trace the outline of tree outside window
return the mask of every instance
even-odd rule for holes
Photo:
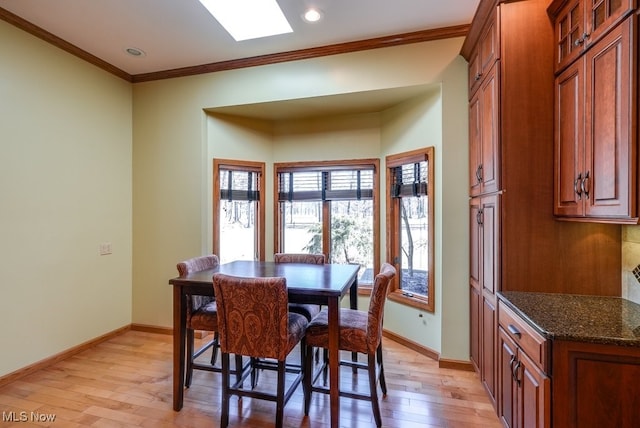
[[[377,197],[378,181],[378,159],[370,160],[323,162],[318,163],[308,162],[292,164],[275,164],[278,207],[276,211],[276,232],[275,252],[324,253],[330,263],[348,263],[360,265],[359,286],[370,286],[379,263],[379,241],[374,231],[379,226]]]
[[[213,250],[220,258],[222,263],[238,260],[264,260],[264,198],[262,194],[264,187],[264,163],[256,162],[214,159],[214,194],[213,201],[214,223]]]

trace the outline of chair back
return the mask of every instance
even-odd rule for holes
[[[368,312],[367,331],[366,339],[369,352],[375,352],[381,340],[382,334],[382,327],[385,304],[390,282],[396,274],[396,270],[390,263],[383,263],[379,274],[376,275],[371,295]]]
[[[209,255],[196,257],[177,263],[177,269],[180,276],[184,276],[191,273],[216,268],[219,264],[219,259],[217,255],[213,254]],[[187,320],[190,320],[192,312],[213,301],[215,299],[211,296],[207,296],[191,295],[187,297]]]
[[[180,276],[184,276],[191,273],[214,268],[219,265],[219,259],[217,255],[213,254],[204,256],[196,257],[183,261],[177,264],[177,269]]]
[[[215,272],[213,279],[213,285],[218,307],[218,322],[220,338],[220,345],[222,352],[261,358],[273,358],[284,361],[290,349],[288,345],[289,335],[288,329],[289,321],[286,279],[282,277],[249,278],[232,276]]]
[[[326,258],[324,254],[316,254],[294,253],[274,253],[274,262],[279,263],[295,263],[316,264],[321,265],[326,263]]]

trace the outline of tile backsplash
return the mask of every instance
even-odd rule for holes
[[[622,226],[622,297],[640,304],[640,226]]]

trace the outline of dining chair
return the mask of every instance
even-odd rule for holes
[[[221,368],[216,366],[217,356],[219,345],[218,319],[217,306],[214,296],[187,295],[187,314],[186,318],[187,324],[186,344],[187,352],[185,386],[190,387],[194,369],[217,372],[221,372]],[[188,259],[177,264],[177,269],[180,276],[184,276],[192,273],[215,268],[219,265],[218,255],[212,254]],[[210,332],[214,334],[213,340],[208,342],[195,351],[195,330]],[[196,363],[196,359],[210,348],[213,350],[209,364]],[[236,357],[236,365],[242,366],[242,357]],[[239,377],[240,370],[235,370],[237,376]]]
[[[229,408],[231,395],[243,396],[277,402],[275,424],[277,428],[283,427],[284,407],[303,378],[304,348],[304,338],[308,321],[301,314],[289,312],[286,279],[282,277],[237,277],[219,273],[214,273],[213,278],[214,292],[218,306],[219,340],[222,357],[222,394],[221,427],[226,428],[229,423]],[[247,356],[254,360],[266,358],[278,361],[276,394],[255,390],[252,385],[250,389],[244,388],[244,382],[247,376],[253,372],[253,366],[243,370],[240,378],[234,384],[230,384],[230,354]],[[286,390],[285,375],[289,371],[286,364],[287,357],[298,344],[302,343],[300,357],[300,368]]]
[[[382,330],[384,307],[390,282],[396,274],[396,270],[390,263],[383,263],[380,272],[376,275],[370,299],[368,311],[340,308],[339,342],[339,350],[366,354],[368,363],[348,360],[341,360],[340,365],[352,367],[354,372],[358,369],[366,369],[368,373],[370,391],[368,395],[354,391],[339,390],[340,395],[352,398],[371,401],[376,427],[381,427],[381,418],[377,390],[378,383],[384,396],[387,391],[384,375],[382,344]],[[326,386],[327,361],[326,354],[321,369],[313,374],[313,364],[312,353],[314,347],[327,349],[329,345],[329,336],[328,313],[324,308],[308,325],[305,337],[306,344],[303,388],[305,394],[305,415],[308,415],[312,391],[326,393],[330,391],[324,386],[315,385],[320,373],[324,373],[324,381]]]
[[[289,253],[274,253],[274,263],[297,263],[322,265],[326,263],[326,258],[324,254]],[[289,311],[304,315],[309,321],[320,312],[320,305],[295,303],[289,303]]]

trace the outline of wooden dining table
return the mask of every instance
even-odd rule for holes
[[[173,287],[173,409],[178,412],[183,406],[185,373],[186,367],[186,307],[188,295],[213,295],[212,277],[214,273],[219,272],[229,275],[247,277],[286,277],[289,301],[293,303],[305,303],[326,305],[328,309],[329,337],[329,363],[331,427],[339,427],[339,374],[340,364],[338,344],[339,338],[339,310],[341,299],[349,293],[351,309],[357,309],[357,274],[360,266],[349,264],[326,264],[322,265],[289,263],[279,263],[263,261],[235,261],[228,263],[224,263],[213,269],[196,272],[168,280]]]

